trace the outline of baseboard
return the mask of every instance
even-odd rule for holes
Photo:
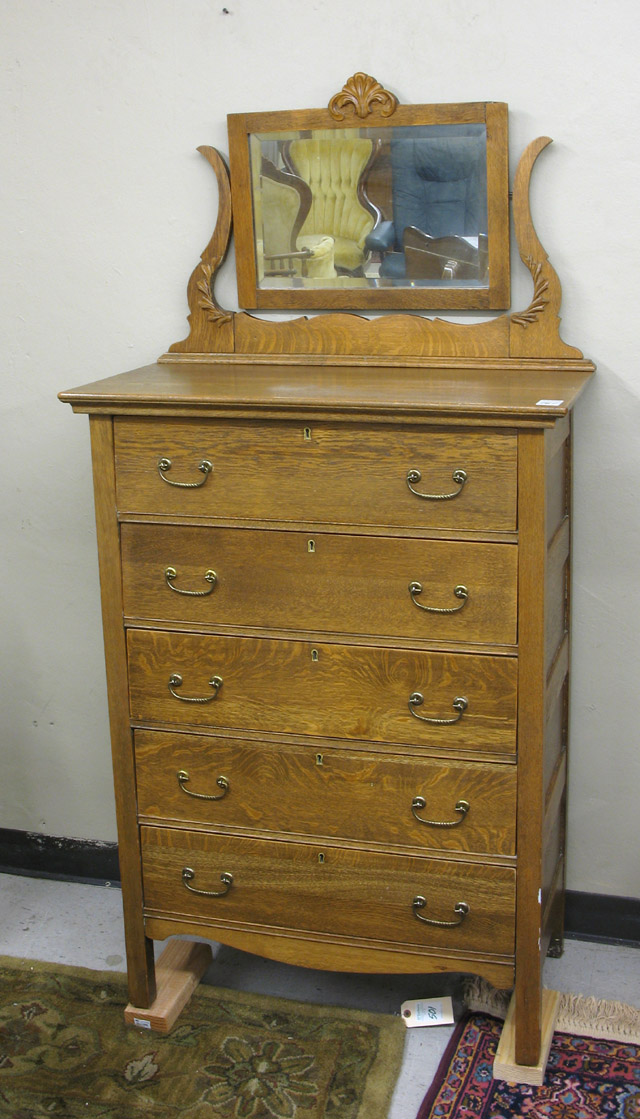
[[[65,838],[8,829],[0,829],[0,873],[4,873],[108,885],[120,883],[117,843]],[[570,939],[592,940],[605,943],[624,944],[640,947],[640,899],[573,891],[567,891],[565,902],[565,938]]]
[[[565,937],[571,939],[591,940],[608,943],[626,944],[640,947],[640,898],[630,898],[573,891],[567,891],[565,898]]]
[[[93,883],[102,885],[119,884],[120,878],[117,843],[50,836],[36,833],[0,828],[0,872],[32,877],[37,877]]]

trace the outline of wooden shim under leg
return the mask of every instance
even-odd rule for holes
[[[124,1010],[125,1023],[167,1034],[192,994],[212,959],[211,947],[207,944],[180,940],[170,940],[156,964],[157,996],[149,1008],[138,1008],[129,1004]]]
[[[534,1066],[518,1065],[515,1060],[515,994],[512,996],[496,1053],[493,1070],[494,1078],[516,1083],[540,1086],[543,1082],[560,999],[560,992],[542,989],[541,1044],[539,1062]]]

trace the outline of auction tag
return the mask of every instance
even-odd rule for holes
[[[136,1018],[134,1016],[133,1023],[135,1027],[151,1030],[151,1025],[150,1021],[142,1019]]]
[[[450,996],[445,997],[411,1001],[407,1001],[402,1004],[401,1013],[405,1024],[408,1028],[415,1027],[445,1025],[454,1024],[452,1001]]]
[[[536,402],[536,406],[546,406],[557,407],[563,404],[563,400],[549,399],[541,399]]]

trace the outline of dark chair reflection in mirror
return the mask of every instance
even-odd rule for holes
[[[395,279],[482,284],[488,282],[486,127],[482,124],[394,129],[390,145],[390,159],[392,182],[392,220],[382,221],[367,237],[366,248],[380,256],[380,276]]]

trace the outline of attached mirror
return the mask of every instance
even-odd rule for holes
[[[230,161],[239,297],[242,307],[262,309],[498,309],[509,307],[509,255],[507,106],[500,103],[399,107],[394,97],[367,75],[355,75],[325,110],[229,116]]]

